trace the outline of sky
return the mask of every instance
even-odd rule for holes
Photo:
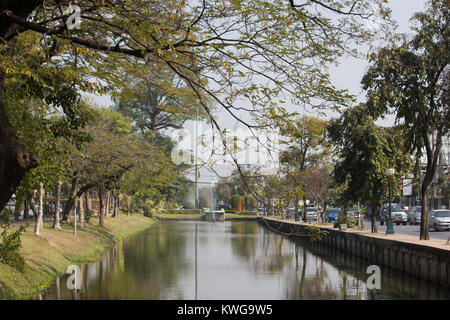
[[[369,66],[367,60],[347,57],[342,57],[339,61],[339,65],[335,67],[330,67],[330,75],[332,83],[339,89],[347,89],[349,92],[357,97],[359,101],[365,101],[364,93],[360,84],[363,75]],[[397,32],[402,33],[409,33],[411,25],[410,18],[415,12],[422,11],[425,7],[426,0],[391,0],[386,4],[392,11],[392,19],[397,22],[398,26]],[[217,114],[221,126],[231,131],[235,130],[235,121],[224,111],[219,110]],[[187,138],[180,144],[181,148],[187,148],[194,144],[194,125],[192,121],[185,123],[186,133],[191,136]],[[200,172],[201,176],[200,181],[203,183],[208,183],[214,180],[214,174],[204,169]],[[99,106],[110,106],[112,102],[109,96],[103,96],[101,97],[95,97],[94,100]],[[390,126],[394,124],[394,117],[392,116],[377,121],[377,125]],[[232,171],[232,166],[216,166],[216,168],[221,175],[227,175]],[[330,111],[326,113],[326,118],[338,117],[338,113]],[[297,106],[287,106],[288,111],[299,111]],[[361,43],[361,51],[367,50],[367,46]],[[254,152],[250,152],[250,156],[255,156]],[[189,178],[193,178],[193,175],[188,175]],[[208,127],[204,124],[205,131]],[[267,160],[263,158],[263,162]]]
[[[356,96],[360,102],[365,101],[365,96],[360,84],[360,82],[368,66],[367,60],[348,57],[342,57],[339,62],[338,66],[330,68],[330,75],[332,83],[339,89],[347,89],[352,94]],[[425,9],[426,0],[391,0],[386,4],[392,11],[392,19],[397,22],[398,26],[397,32],[402,33],[409,33],[411,25],[410,19],[414,13]],[[225,112],[221,112],[218,117],[222,126],[229,128],[233,128],[236,122]],[[201,169],[201,182],[206,183],[215,179],[215,174],[205,169]],[[233,166],[220,165],[214,167],[220,175],[227,175],[231,173],[234,168]],[[395,121],[394,116],[389,116],[384,119],[377,120],[377,125],[386,126],[392,126]],[[336,112],[326,112],[326,119],[339,116]],[[194,132],[192,124],[187,123],[186,128],[188,132]],[[296,106],[291,106],[286,108],[290,111],[298,111]],[[366,44],[362,44],[362,50],[367,50]],[[193,145],[193,139],[188,144]],[[191,174],[190,178],[194,178]]]
[[[361,79],[368,67],[368,63],[367,60],[352,58],[342,58],[338,67],[334,67],[330,70],[330,74],[332,82],[338,89],[348,89],[350,92],[358,97],[360,101],[364,101],[364,93],[360,84]],[[398,26],[397,32],[402,33],[409,33],[412,25],[409,20],[415,12],[421,11],[425,9],[426,0],[390,0],[387,5],[392,11],[392,19],[397,22]],[[389,118],[385,120],[380,120],[376,123],[379,125],[391,126],[394,122],[393,118]],[[330,113],[331,116],[336,116],[336,113]]]

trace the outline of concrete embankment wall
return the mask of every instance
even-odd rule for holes
[[[368,236],[361,234],[330,229],[326,228],[329,233],[320,240],[323,244],[364,259],[368,260],[373,264],[380,266],[388,267],[403,273],[423,279],[423,280],[433,282],[443,286],[450,287],[450,251],[430,246]],[[305,225],[270,219],[265,219],[267,224],[272,228],[283,233],[294,234],[304,234],[308,232]],[[259,217],[258,221],[265,225]]]

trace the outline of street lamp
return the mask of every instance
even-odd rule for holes
[[[388,176],[389,188],[389,196],[388,194],[389,200],[389,217],[387,220],[387,227],[386,234],[394,234],[393,221],[393,220],[391,216],[391,185],[393,177],[394,173],[395,175],[395,171],[393,168],[390,168],[386,169],[386,176]]]

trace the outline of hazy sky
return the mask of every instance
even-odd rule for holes
[[[362,77],[368,66],[367,60],[347,57],[342,57],[339,61],[339,66],[330,68],[330,75],[332,83],[339,89],[346,89],[358,97],[361,102],[365,100],[363,91],[360,84]],[[390,0],[387,5],[392,11],[392,19],[397,22],[398,26],[397,31],[401,33],[409,33],[411,24],[409,20],[415,12],[422,11],[425,7],[426,0]],[[226,111],[218,109],[220,125],[229,129],[234,127],[236,122]],[[295,105],[286,105],[285,107],[290,111],[303,112],[303,108]],[[393,118],[389,118],[384,121],[382,120],[378,121],[379,125],[393,125]],[[339,114],[330,111],[326,113],[328,117],[335,117]],[[367,50],[366,43],[361,44],[361,51]],[[187,127],[191,130],[191,126],[188,122]]]
[[[363,59],[348,58],[344,57],[340,59],[338,67],[332,67],[330,71],[331,79],[334,85],[340,89],[348,89],[351,93],[359,96],[362,101],[364,96],[360,85],[360,81],[367,67],[367,62]],[[422,11],[425,7],[426,0],[390,0],[387,5],[392,11],[392,17],[398,24],[398,32],[405,33],[409,32],[410,24],[409,20],[415,12]],[[94,98],[94,99],[100,106],[108,106],[112,104],[112,102],[108,95]],[[366,44],[362,44],[363,49]]]
[[[348,89],[353,94],[357,96],[360,101],[365,101],[365,96],[360,84],[362,77],[368,66],[367,60],[346,57],[342,57],[339,62],[339,66],[330,68],[330,75],[332,83],[339,89]],[[398,26],[397,32],[402,33],[409,33],[411,25],[409,20],[415,12],[424,11],[426,0],[392,0],[387,3],[392,12],[392,19],[397,22]],[[235,120],[224,111],[219,112],[220,125],[229,129],[235,127]],[[394,122],[394,117],[390,116],[377,121],[377,125],[391,126]],[[226,166],[216,166],[216,170],[221,174],[227,175],[233,168]],[[215,174],[202,170],[202,181],[210,181]],[[302,114],[302,109],[299,110],[297,106],[287,106],[288,111],[297,111]],[[194,132],[192,124],[187,123],[186,128],[189,132]],[[335,117],[339,114],[331,111],[327,113],[327,117]],[[366,44],[362,44],[361,48],[365,51]]]
[[[360,84],[362,77],[368,66],[367,60],[351,58],[342,58],[338,67],[332,68],[330,74],[333,84],[340,89],[348,89],[353,94],[359,97],[360,101],[364,101],[364,94]],[[401,33],[409,33],[410,31],[411,24],[409,20],[414,13],[421,11],[425,8],[426,0],[391,0],[388,2],[388,6],[392,11],[392,18],[397,22],[398,26],[397,32]],[[392,124],[392,119],[389,119],[387,124]],[[381,119],[378,124],[381,125],[383,121]]]
[[[360,101],[364,101],[364,94],[361,88],[360,83],[362,77],[368,65],[367,60],[344,57],[339,60],[339,66],[330,68],[330,74],[332,82],[338,89],[348,89],[353,94],[357,96]],[[387,5],[392,11],[392,18],[397,22],[398,26],[397,32],[406,33],[410,32],[410,28],[411,24],[409,20],[415,12],[422,11],[425,7],[426,0],[390,0]],[[222,127],[232,130],[235,125],[235,121],[224,111],[219,110],[217,117]],[[93,98],[95,102],[102,106],[108,106],[112,104],[111,99],[107,96]],[[389,117],[385,119],[376,121],[378,125],[391,126],[394,122],[394,117]],[[206,182],[211,180],[212,174],[202,169],[202,176],[201,180]],[[194,131],[192,122],[188,122],[185,126],[187,130],[193,135]],[[290,111],[296,111],[302,113],[298,106],[285,106]],[[338,115],[332,112],[328,112],[326,117],[334,117]],[[366,43],[361,44],[361,50],[366,50]],[[229,172],[229,169],[223,168],[222,173]]]

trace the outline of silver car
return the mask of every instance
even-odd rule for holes
[[[434,229],[436,231],[447,229],[445,230],[450,230],[450,210],[448,209],[439,209],[435,210],[430,211],[429,225],[429,229]]]
[[[406,214],[400,206],[396,204],[392,204],[391,207],[391,215],[393,219],[394,223],[396,223],[396,225],[400,225],[401,222],[404,225],[408,224],[407,223],[407,216]],[[389,206],[385,205],[382,210],[381,213],[380,220],[380,224],[383,225],[387,221],[389,214]]]
[[[316,208],[312,207],[308,207],[307,210],[307,220],[310,221],[315,221],[317,218],[317,212]]]
[[[420,224],[421,218],[421,206],[415,206],[413,207],[412,208],[409,216],[410,218],[410,223],[411,225],[415,224],[416,225]]]

